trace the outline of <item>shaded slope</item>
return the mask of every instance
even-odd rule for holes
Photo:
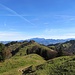
[[[66,52],[71,55],[75,54],[75,40],[71,40],[64,43],[61,43],[48,45],[48,47],[54,49],[55,50],[59,50],[61,46],[62,50],[62,51]]]

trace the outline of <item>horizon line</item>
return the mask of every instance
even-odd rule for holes
[[[49,40],[47,39],[54,40],[74,40],[75,38],[61,38],[63,39],[57,38],[59,39],[55,38],[43,38],[35,37],[35,38],[23,39],[15,40],[17,39],[13,40],[0,40],[0,42],[5,41],[20,41],[29,40],[38,39],[42,39]]]

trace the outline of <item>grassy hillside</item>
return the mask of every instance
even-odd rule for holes
[[[9,59],[5,60],[5,62],[1,62],[0,65],[0,75],[22,75],[22,70],[27,67],[33,65],[34,66],[44,63],[45,61],[43,58],[36,54],[29,54],[31,55],[23,56],[16,56],[15,58],[15,56]]]
[[[27,42],[29,41],[19,42],[15,41],[17,42],[12,42],[5,44],[4,54],[5,58],[6,59],[11,58],[13,56],[23,56],[34,53],[39,55],[46,59],[48,59],[53,58],[57,56],[57,51],[55,51],[51,49],[44,45],[39,44],[32,40],[31,41]]]
[[[33,73],[33,71],[29,72],[26,74],[25,73],[24,71],[23,75],[74,75],[75,75],[75,56],[65,56],[61,57],[55,58],[51,60],[49,60],[45,63],[42,65],[36,66],[36,71],[35,69]]]
[[[48,47],[52,49],[57,51],[57,52],[61,50],[62,51],[64,55],[75,55],[75,40],[72,40],[68,41],[64,43],[60,43],[48,45]]]
[[[16,51],[17,53],[18,51],[21,47],[22,45],[26,43],[27,42],[11,42],[6,44],[5,43],[5,47],[4,54],[6,59],[12,57],[14,54],[15,56]]]
[[[48,59],[53,58],[57,56],[57,51],[55,51],[51,49],[46,46],[39,44],[34,41],[29,41],[24,47],[20,48],[18,52],[14,55],[17,56],[22,56],[34,53],[39,55],[46,59]]]
[[[75,73],[75,65],[74,67],[75,61],[75,56],[63,56],[66,55],[74,55],[75,49],[75,42],[74,40],[68,41],[64,43],[60,44],[61,43],[55,44],[54,44],[47,46],[40,44],[36,43],[35,41],[31,40],[32,41],[16,42],[18,41],[14,42],[11,42],[7,44],[3,45],[5,44],[1,44],[0,57],[1,58],[3,57],[4,58],[2,63],[2,60],[0,63],[0,75],[74,75]],[[53,58],[55,59],[52,59]],[[47,60],[44,60],[45,59]]]
[[[27,42],[22,45],[24,47],[20,47],[19,51],[14,55],[17,56],[22,56],[27,55],[27,51],[26,53],[27,49],[31,49],[33,46],[38,45],[39,47],[39,44],[33,41],[28,41],[30,42]]]

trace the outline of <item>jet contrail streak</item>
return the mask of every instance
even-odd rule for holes
[[[0,6],[1,6],[10,12],[11,12],[25,21],[26,21],[31,24],[34,25],[33,23],[32,23],[28,20],[19,14],[15,11],[8,7],[2,4],[0,4]]]

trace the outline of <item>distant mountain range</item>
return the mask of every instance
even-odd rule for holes
[[[12,41],[0,41],[0,43],[6,44]]]
[[[61,43],[71,40],[75,40],[75,39],[72,38],[68,39],[50,39],[38,38],[33,38],[28,40],[33,40],[41,44],[47,45],[52,44]]]
[[[59,43],[63,43],[70,40],[75,40],[74,38],[64,39],[51,39],[39,38],[30,38],[32,39],[24,40],[19,40],[19,42],[28,41],[33,40],[38,43],[46,45]],[[0,41],[1,43],[5,44],[10,42],[12,41]]]

